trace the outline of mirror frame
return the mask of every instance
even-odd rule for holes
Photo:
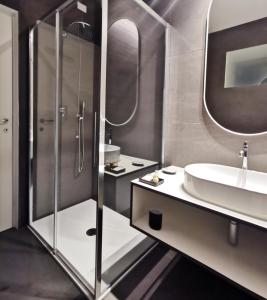
[[[125,20],[128,21],[134,25],[136,29],[138,39],[137,43],[138,48],[137,53],[137,59],[136,78],[137,76],[136,85],[136,100],[134,108],[129,117],[124,121],[120,123],[115,123],[111,121],[107,118],[107,115],[105,118],[105,122],[109,125],[115,127],[122,127],[128,124],[135,116],[138,111],[138,108],[140,104],[140,73],[141,65],[140,67],[141,61],[141,38],[139,29],[137,25],[134,20],[128,17],[122,17],[114,20],[108,27],[108,32],[112,27],[112,26],[116,24],[117,22]]]
[[[214,0],[211,0],[208,9],[206,21],[205,43],[204,64],[204,72],[203,77],[204,75],[203,86],[203,99],[205,110],[207,113],[209,117],[213,122],[215,124],[220,128],[225,131],[232,134],[240,136],[258,136],[262,135],[267,134],[267,131],[263,131],[258,133],[244,133],[231,130],[223,126],[217,122],[211,114],[208,108],[206,100],[207,80],[207,74],[208,54],[209,36],[210,20],[210,16],[212,7]]]

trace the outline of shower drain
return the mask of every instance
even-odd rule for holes
[[[86,233],[88,236],[92,236],[96,235],[96,228],[91,228],[87,230]]]

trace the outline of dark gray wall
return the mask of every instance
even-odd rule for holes
[[[109,26],[115,21],[122,18],[127,18],[134,22],[138,29],[140,37],[140,51],[141,57],[140,68],[140,104],[136,115],[132,121],[127,125],[122,127],[112,127],[113,135],[113,144],[120,146],[122,154],[158,161],[161,160],[162,121],[163,94],[164,80],[165,48],[165,27],[149,15],[133,1],[129,0],[114,0],[109,2]],[[122,85],[126,82],[120,81],[117,85]],[[110,83],[109,78],[107,78],[107,87]],[[107,74],[111,76],[112,71]],[[113,109],[120,109],[118,107]]]
[[[92,198],[93,161],[94,101],[97,101],[97,94],[94,90],[100,88],[94,84],[101,71],[94,66],[98,60],[100,48],[92,42],[78,39],[69,34],[63,38],[62,71],[62,106],[66,108],[66,113],[61,119],[60,144],[60,178],[59,182],[60,194],[58,205],[59,210],[69,207],[88,199]],[[52,213],[54,205],[54,133],[55,97],[56,72],[55,27],[50,25],[51,19],[49,23],[41,22],[34,30],[36,38],[35,45],[35,90],[34,109],[35,113],[34,124],[34,157],[33,216],[34,220]],[[85,104],[84,129],[80,137],[84,142],[84,160],[82,173],[78,173],[79,157],[78,123],[77,114],[81,113],[83,100]]]
[[[206,102],[210,112],[216,121],[224,127],[233,131],[249,133],[255,133],[267,131],[267,100],[266,96],[267,92],[267,85],[253,86],[244,86],[240,87],[224,88],[226,59],[226,52],[247,48],[267,43],[267,18],[255,21],[234,27],[210,34],[209,35],[207,74]]]

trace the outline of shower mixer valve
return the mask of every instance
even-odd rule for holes
[[[61,115],[61,117],[65,117],[65,116],[67,112],[67,106],[63,106],[59,108],[59,111]]]

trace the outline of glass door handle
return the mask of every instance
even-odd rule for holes
[[[6,125],[4,124],[8,123],[8,119],[6,118],[4,118],[0,120],[0,125]]]

